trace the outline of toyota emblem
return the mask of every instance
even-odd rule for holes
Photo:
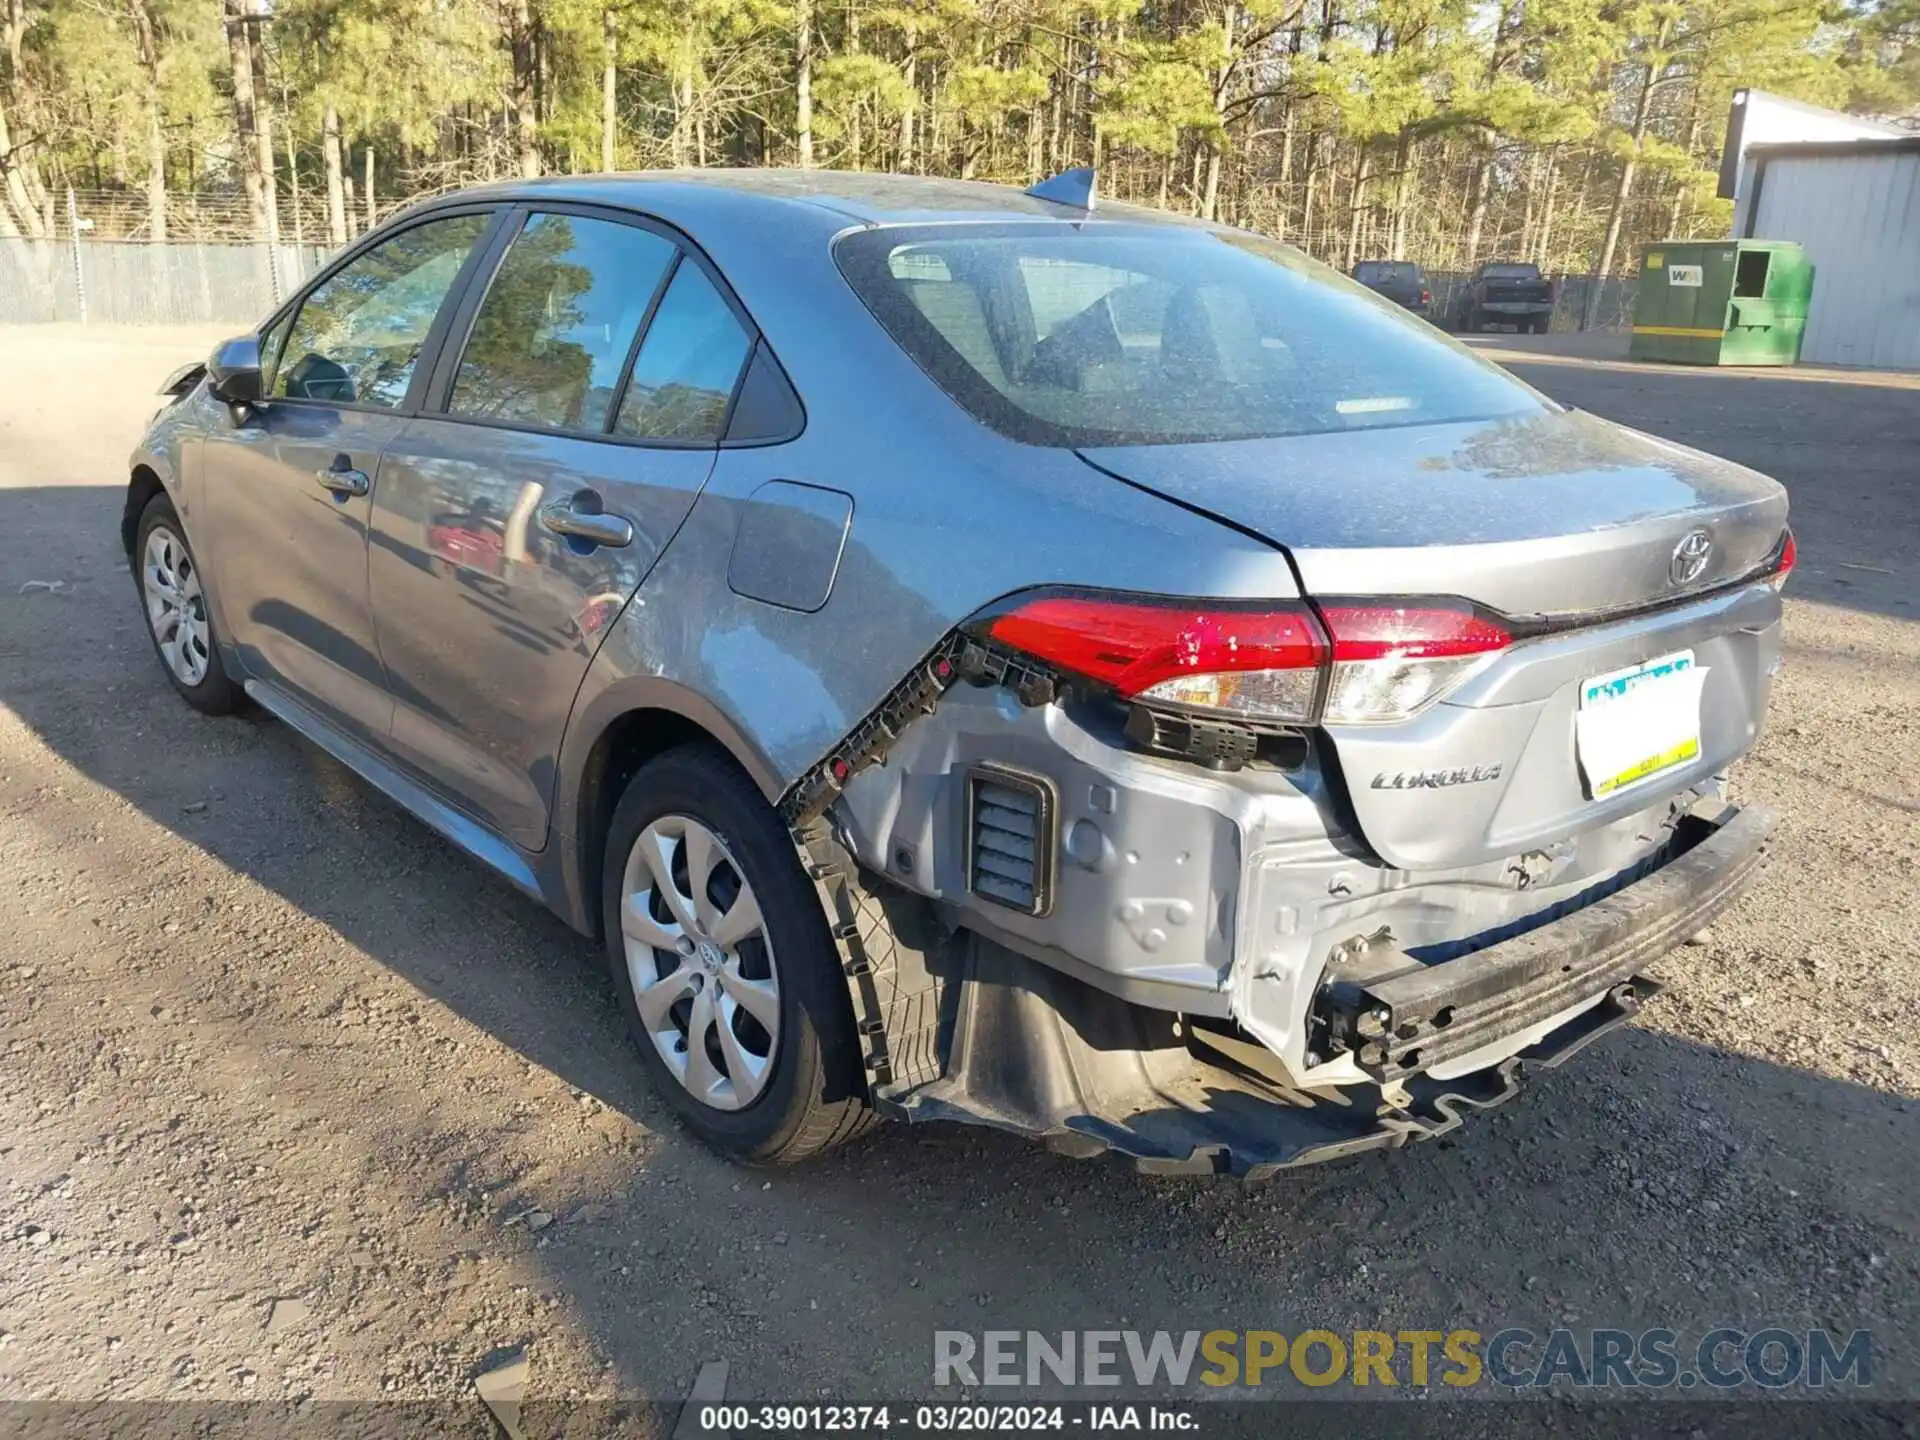
[[[1676,586],[1685,586],[1698,579],[1706,569],[1712,552],[1713,544],[1710,534],[1705,529],[1695,529],[1682,538],[1672,552],[1669,569],[1671,583]]]

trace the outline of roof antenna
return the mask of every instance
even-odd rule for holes
[[[1095,185],[1096,177],[1094,168],[1089,166],[1071,169],[1041,181],[1028,188],[1025,193],[1036,198],[1093,212],[1096,205]]]

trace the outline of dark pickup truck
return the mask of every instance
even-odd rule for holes
[[[1357,263],[1353,271],[1353,278],[1364,286],[1423,316],[1427,315],[1432,296],[1426,277],[1418,265],[1405,261],[1368,260]]]
[[[1480,265],[1456,303],[1457,329],[1467,333],[1479,332],[1493,325],[1510,324],[1522,332],[1547,333],[1555,304],[1553,286],[1533,263],[1494,262]]]

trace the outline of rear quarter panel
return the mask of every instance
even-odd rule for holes
[[[586,678],[562,760],[563,780],[577,780],[598,729],[626,709],[655,704],[699,719],[728,742],[770,798],[820,760],[954,626],[991,601],[1030,585],[1069,584],[1197,596],[1287,597],[1298,591],[1281,551],[1088,468],[1069,451],[1020,445],[991,433],[963,412],[894,345],[840,276],[829,246],[843,222],[739,229],[721,195],[718,215],[680,219],[732,282],[796,386],[808,413],[805,431],[786,445],[724,450],[686,523],[611,632]],[[740,595],[728,583],[735,535],[756,490],[775,479],[850,495],[853,514],[826,604],[810,612]],[[558,821],[573,834],[579,818],[570,805]]]

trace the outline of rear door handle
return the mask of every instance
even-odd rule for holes
[[[341,463],[346,457],[340,457],[333,466],[316,472],[315,477],[319,484],[337,496],[343,498],[365,496],[370,493],[371,480],[363,471]]]
[[[552,533],[567,538],[585,541],[593,545],[618,548],[630,545],[634,537],[634,528],[630,521],[621,516],[583,508],[574,500],[551,504],[540,511],[541,524]]]

